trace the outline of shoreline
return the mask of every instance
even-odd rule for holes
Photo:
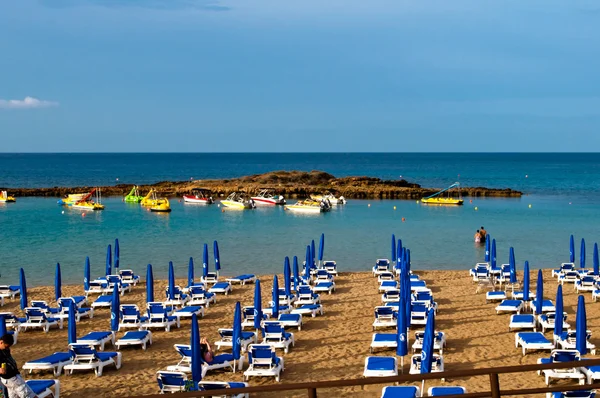
[[[240,191],[252,195],[258,193],[261,188],[273,188],[288,199],[302,199],[314,194],[330,192],[337,196],[343,196],[347,199],[402,199],[413,200],[434,194],[444,188],[425,188],[405,180],[383,180],[378,178],[365,176],[337,178],[330,174],[320,171],[303,172],[297,171],[276,171],[268,173],[232,179],[181,181],[164,181],[153,184],[138,186],[141,195],[145,195],[151,189],[155,189],[159,195],[171,198],[180,197],[195,188],[205,188],[211,190],[214,198],[225,197],[232,192]],[[90,192],[95,187],[83,186],[77,187],[15,188],[0,188],[9,191],[10,195],[17,197],[63,197],[69,194]],[[453,192],[455,196],[458,192],[465,197],[499,197],[520,198],[524,193],[508,188],[463,187]],[[126,196],[135,184],[121,184],[99,187],[103,196]]]
[[[342,268],[336,280],[336,293],[321,295],[325,315],[306,319],[301,331],[290,329],[295,335],[296,345],[286,354],[277,349],[277,355],[285,358],[285,370],[282,374],[282,383],[358,378],[362,377],[365,358],[370,355],[383,356],[395,356],[394,350],[378,350],[373,354],[368,353],[372,336],[373,308],[381,303],[381,296],[377,291],[377,282],[370,271],[346,272]],[[476,286],[465,269],[453,271],[415,271],[432,291],[439,310],[436,320],[436,329],[446,332],[448,345],[444,351],[445,370],[456,370],[535,363],[539,357],[548,357],[549,351],[533,351],[525,356],[514,345],[514,332],[508,332],[509,314],[497,315],[494,310],[496,304],[485,304],[485,293],[475,293]],[[181,328],[167,332],[153,328],[153,344],[146,351],[130,348],[122,348],[123,366],[119,371],[107,366],[102,377],[95,377],[91,372],[77,372],[69,376],[61,375],[61,396],[76,397],[90,393],[100,397],[157,394],[156,372],[176,363],[179,359],[172,345],[178,343],[188,343],[190,334],[189,320],[182,320]],[[219,295],[217,303],[207,309],[205,317],[199,319],[201,335],[213,343],[218,339],[217,328],[231,327],[235,302],[239,300],[242,306],[253,304],[254,284],[244,286],[234,285],[232,293],[227,296]],[[20,333],[18,343],[12,351],[20,367],[26,362],[59,351],[65,351],[67,343],[67,327],[62,330],[51,329],[48,334],[33,330]],[[85,319],[77,324],[77,336],[93,331],[109,330],[110,310],[96,309],[93,320]],[[487,376],[427,382],[426,387],[437,385],[464,385],[468,392],[488,391],[489,383]],[[501,389],[511,389],[543,387],[544,379],[533,372],[525,377],[501,377]],[[380,397],[383,384],[363,387],[349,387],[329,391],[335,396],[351,396]],[[600,307],[592,303],[590,294],[585,294],[588,328],[593,331],[600,327]],[[130,292],[121,297],[121,303],[135,303],[144,309],[145,299],[145,285],[142,281]],[[574,328],[577,295],[572,288],[564,288],[564,303],[569,322]],[[28,289],[29,299],[46,300],[53,305],[54,286],[44,286]],[[216,381],[243,381],[243,372],[210,371],[205,379]],[[543,271],[545,284],[544,298],[554,300],[557,283],[548,270]],[[263,305],[270,299],[273,275],[260,275]],[[155,299],[162,300],[167,281],[162,279],[154,282]],[[81,295],[83,285],[63,285],[63,295]],[[255,377],[248,382],[253,386],[276,384],[273,378]],[[18,300],[9,300],[1,310],[20,313]],[[52,378],[50,373],[38,373],[33,375],[23,374],[26,379]],[[289,396],[304,397],[305,391],[297,391]],[[404,360],[404,372],[408,371],[409,355]],[[410,328],[410,341],[414,341],[414,332],[418,328]],[[381,333],[393,333],[393,329],[377,329]],[[532,273],[531,291],[535,291],[535,278]],[[183,285],[187,280],[177,277],[176,283]],[[593,333],[591,343],[598,344],[597,336]],[[276,397],[265,393],[256,397]],[[566,390],[572,383],[562,382]],[[113,347],[107,346],[106,351],[113,351]],[[97,296],[90,296],[91,303]]]

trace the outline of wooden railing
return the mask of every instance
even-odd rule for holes
[[[490,390],[485,392],[469,393],[461,395],[448,395],[447,398],[472,398],[487,397],[498,398],[502,396],[539,394],[549,392],[600,389],[600,382],[586,385],[577,385],[511,390],[500,390],[499,374],[531,372],[548,369],[578,368],[583,365],[590,366],[600,365],[600,359],[587,359],[582,361],[559,363],[525,365],[443,372],[423,374],[410,374],[388,377],[376,377],[355,379],[297,383],[288,383],[240,388],[192,392],[176,393],[177,397],[187,398],[196,397],[209,397],[215,395],[228,395],[246,393],[250,394],[255,393],[280,392],[299,390],[306,390],[308,398],[317,398],[317,389],[323,389],[380,384],[391,385],[396,383],[419,382],[426,380],[435,380],[455,378],[462,378],[477,376],[489,376],[490,384]],[[133,398],[162,398],[166,395],[155,394],[153,395],[141,395]],[[541,377],[531,373],[531,377]]]

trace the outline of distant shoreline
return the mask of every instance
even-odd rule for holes
[[[160,196],[179,197],[190,192],[194,188],[203,188],[210,189],[214,198],[225,196],[236,191],[254,195],[262,188],[269,187],[288,198],[305,198],[313,194],[320,194],[328,191],[337,196],[343,196],[347,199],[419,199],[433,194],[447,187],[425,188],[405,180],[383,180],[379,178],[363,176],[338,178],[325,172],[319,171],[304,172],[300,171],[276,171],[272,172],[231,179],[180,181],[165,181],[147,185],[138,185],[140,195],[144,195],[154,188]],[[17,197],[62,197],[74,193],[83,193],[91,191],[94,187],[90,186],[74,187],[28,188],[0,188],[9,191],[10,195]],[[508,188],[464,187],[452,190],[451,196],[476,197],[521,197],[524,193]],[[99,187],[103,196],[111,197],[127,195],[135,183]]]

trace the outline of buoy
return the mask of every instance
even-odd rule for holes
[[[85,217],[86,213],[82,213],[82,217]]]
[[[393,209],[396,210],[396,206],[394,206]]]
[[[60,213],[63,214],[65,213],[64,210]]]
[[[225,211],[224,207],[223,209],[220,210],[224,213]]]
[[[402,218],[402,222],[405,222],[405,218],[403,216]]]
[[[573,204],[571,203],[573,202],[569,202],[569,205]]]
[[[530,204],[527,206],[530,208],[533,206]]]
[[[116,181],[119,181],[119,178],[116,178]]]
[[[368,206],[369,207],[372,205],[369,203]]]
[[[478,207],[473,208],[477,211],[478,209]]]
[[[419,203],[419,201],[417,200],[414,202]]]
[[[473,203],[472,199],[471,198],[470,203]]]
[[[528,178],[528,175],[525,175],[525,178]]]

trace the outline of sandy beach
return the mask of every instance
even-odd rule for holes
[[[297,345],[284,355],[286,367],[282,375],[282,383],[358,378],[362,376],[365,357],[369,355],[369,348],[372,336],[373,308],[381,303],[381,296],[377,290],[377,282],[370,272],[343,273],[336,278],[337,291],[331,295],[321,295],[326,315],[307,319],[301,331],[293,330]],[[455,370],[526,364],[534,364],[539,357],[548,356],[548,352],[534,351],[524,356],[514,345],[514,332],[508,332],[509,314],[497,315],[494,310],[496,304],[486,304],[484,292],[475,293],[476,288],[466,270],[456,271],[416,271],[432,290],[439,309],[435,327],[447,334],[447,347],[444,351],[445,370]],[[178,362],[179,356],[172,346],[177,343],[188,344],[190,335],[189,320],[184,320],[180,329],[169,332],[153,330],[154,344],[146,351],[130,348],[122,348],[123,366],[119,371],[107,367],[102,377],[95,377],[92,372],[79,371],[70,376],[60,375],[62,397],[92,396],[97,397],[128,396],[159,393],[155,373]],[[254,285],[235,286],[231,295],[219,296],[217,304],[210,307],[199,321],[201,336],[208,338],[211,343],[218,339],[217,328],[232,326],[234,303],[239,300],[242,305],[252,305]],[[51,329],[49,333],[33,330],[20,333],[18,343],[11,351],[21,367],[25,362],[67,349],[67,327],[62,330]],[[96,309],[93,319],[82,320],[77,326],[78,337],[91,331],[110,330],[110,309]],[[543,377],[531,374],[501,376],[502,389],[544,387]],[[377,397],[381,394],[381,385],[375,385],[362,388],[358,387],[336,390],[319,390],[320,395]],[[470,392],[487,391],[489,386],[487,377],[430,382],[426,385],[462,385]],[[591,293],[585,294],[588,328],[595,333],[600,324],[600,306],[591,300]],[[565,311],[569,314],[569,321],[574,329],[577,295],[570,284],[564,284]],[[121,303],[134,303],[143,308],[145,304],[145,284],[141,283],[121,299]],[[53,287],[28,288],[29,299],[53,301],[54,294]],[[210,371],[206,380],[243,381],[242,372]],[[554,300],[557,283],[548,270],[544,270],[545,298]],[[272,276],[261,277],[264,306],[271,296]],[[63,286],[63,295],[82,295],[83,286]],[[11,300],[1,310],[21,314],[18,300]],[[250,378],[250,384],[254,386],[276,383],[273,378]],[[160,299],[164,294],[166,281],[155,281],[155,298]],[[36,372],[32,375],[25,374],[26,379],[40,378],[52,378],[52,374]],[[378,350],[375,355],[395,355],[393,350]],[[531,272],[532,283],[531,290],[535,291],[535,272]],[[305,390],[285,396],[306,396]],[[178,285],[185,285],[185,280],[177,280]],[[408,356],[403,370],[408,371]],[[592,343],[600,345],[593,334]],[[258,394],[257,396],[277,396],[273,394]],[[574,382],[559,382],[569,386]],[[89,296],[91,302],[97,296]],[[109,344],[105,350],[112,350]]]

